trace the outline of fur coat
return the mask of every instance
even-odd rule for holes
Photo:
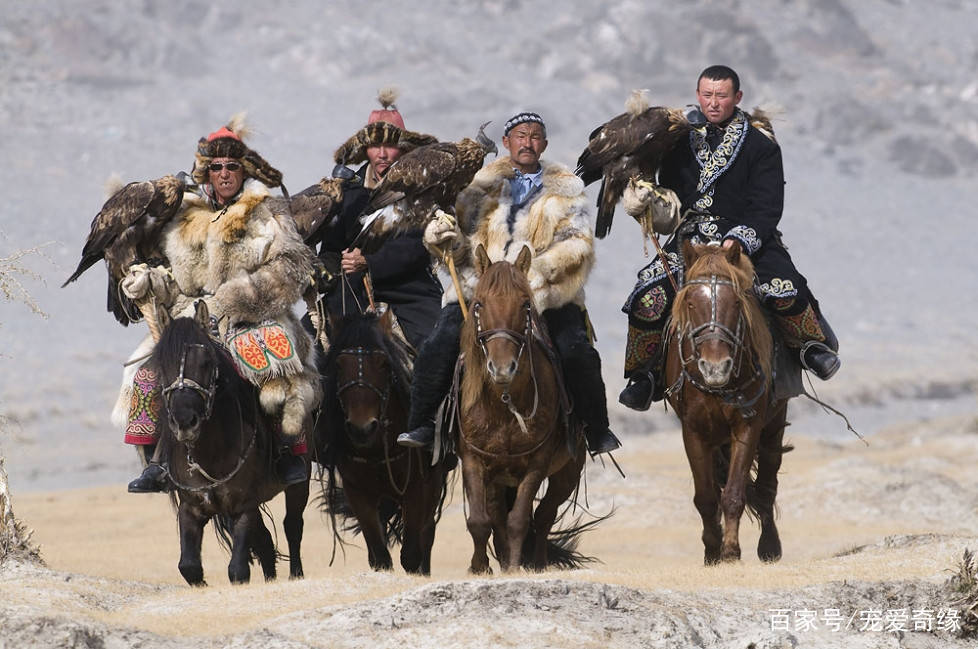
[[[269,206],[270,189],[256,180],[248,179],[237,201],[223,210],[215,211],[207,199],[195,193],[186,193],[179,213],[166,227],[162,235],[162,251],[167,260],[177,289],[174,301],[167,305],[174,317],[193,316],[193,302],[205,298],[212,315],[218,317],[222,334],[230,327],[273,321],[285,328],[301,362],[301,369],[291,376],[273,377],[261,384],[260,398],[264,409],[271,414],[281,412],[283,433],[292,437],[302,431],[304,419],[317,407],[320,393],[312,340],[301,326],[292,309],[308,285],[312,274],[312,253],[295,230],[294,221],[288,212],[275,212]],[[113,413],[114,421],[122,414]]]
[[[583,181],[563,165],[543,161],[542,189],[523,206],[513,209],[510,184],[515,172],[507,156],[494,161],[479,171],[469,186],[459,194],[456,205],[456,215],[461,234],[453,252],[466,300],[470,300],[477,282],[474,267],[475,250],[481,242],[492,261],[507,260],[513,263],[524,245],[529,246],[533,255],[528,277],[538,311],[558,308],[572,302],[584,307],[584,284],[594,263],[593,231],[588,218]],[[457,302],[458,298],[447,269],[440,265],[438,270],[444,289],[443,304]]]

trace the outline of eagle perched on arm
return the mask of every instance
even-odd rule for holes
[[[373,192],[363,213],[368,215],[363,230],[353,245],[362,247],[365,255],[374,250],[392,233],[415,228],[423,228],[437,209],[453,213],[456,197],[472,180],[483,164],[485,156],[490,153],[498,153],[495,143],[484,134],[487,122],[480,127],[475,140],[464,138],[458,142],[439,142],[419,147],[403,155],[393,163]]]
[[[187,174],[182,172],[176,175],[168,175],[156,180],[130,183],[112,194],[92,221],[90,232],[83,248],[82,257],[75,271],[61,287],[66,286],[100,260],[105,259],[109,277],[107,301],[107,308],[124,327],[143,318],[136,304],[121,291],[120,284],[132,264],[150,261],[155,253],[161,231],[178,211],[182,203],[184,193],[189,187]]]
[[[298,232],[306,244],[314,246],[322,240],[324,235],[324,226],[339,214],[343,205],[343,178],[337,178],[325,177],[316,184],[289,198],[289,206]]]
[[[594,234],[599,238],[604,238],[610,230],[616,206],[630,180],[635,177],[654,181],[664,158],[693,127],[701,125],[695,108],[679,109],[658,106],[649,107],[642,91],[634,91],[626,104],[626,111],[598,127],[590,134],[588,145],[578,160],[576,173],[588,185],[598,180],[602,180],[597,202],[598,210]]]

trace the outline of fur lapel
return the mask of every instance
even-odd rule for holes
[[[206,242],[209,230],[216,230],[223,242],[232,243],[241,239],[247,231],[249,218],[253,209],[270,195],[268,187],[254,179],[247,179],[242,194],[235,203],[221,211],[215,212],[206,198],[196,194],[185,194],[184,208],[179,221],[180,237],[190,245],[202,245]]]

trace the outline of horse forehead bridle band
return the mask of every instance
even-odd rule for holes
[[[711,312],[711,317],[709,321],[688,330],[683,337],[688,337],[692,344],[694,354],[698,355],[699,344],[707,340],[716,339],[723,341],[735,349],[735,361],[739,360],[739,356],[743,351],[744,320],[743,313],[739,313],[735,331],[717,320],[718,301],[717,286],[727,286],[735,290],[736,286],[731,280],[720,279],[714,274],[708,279],[693,279],[687,280],[686,285],[694,284],[708,286],[710,290]]]
[[[177,390],[190,389],[198,393],[205,400],[205,410],[204,419],[208,419],[212,413],[215,396],[217,389],[217,381],[219,374],[219,369],[216,363],[209,381],[209,386],[205,387],[196,381],[185,376],[187,353],[189,348],[198,348],[206,351],[209,349],[207,345],[199,343],[184,343],[181,355],[179,375],[170,385],[163,389],[162,394],[168,411],[170,407],[171,394]]]
[[[393,369],[388,366],[388,382],[383,391],[365,379],[364,358],[374,355],[382,356],[390,361],[390,358],[386,351],[377,349],[372,350],[361,347],[355,347],[341,349],[337,355],[341,356],[345,355],[352,356],[356,359],[357,367],[356,377],[342,384],[337,387],[337,397],[347,390],[354,387],[362,387],[372,391],[381,399],[381,418],[383,418],[389,400],[392,380],[394,376]],[[345,406],[341,399],[340,403],[345,411]]]
[[[532,307],[528,304],[523,307],[525,314],[525,325],[522,333],[506,328],[498,328],[483,330],[480,313],[481,309],[481,304],[477,302],[472,306],[472,313],[474,317],[476,330],[476,338],[484,355],[488,358],[487,343],[492,340],[502,338],[509,341],[517,347],[517,365],[531,333],[532,325]]]

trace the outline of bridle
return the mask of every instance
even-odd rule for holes
[[[744,340],[745,328],[745,320],[742,308],[738,310],[738,317],[734,330],[717,320],[718,302],[718,286],[727,286],[736,291],[736,285],[732,280],[718,278],[714,273],[709,279],[701,278],[686,280],[685,285],[702,285],[710,287],[711,316],[710,320],[695,327],[688,325],[676,335],[678,356],[681,363],[681,372],[675,383],[665,391],[671,395],[677,392],[685,381],[700,391],[719,397],[726,404],[738,408],[742,417],[748,419],[756,414],[754,406],[767,390],[763,375],[756,362],[752,364],[753,373],[746,383],[741,385],[718,387],[709,386],[695,379],[688,369],[689,364],[700,360],[700,344],[710,340],[719,340],[732,348],[733,376],[739,378],[741,362],[745,354],[746,345]],[[743,388],[752,381],[756,381],[758,385],[756,393],[749,399],[743,395]],[[684,341],[689,341],[691,356],[684,356]]]
[[[171,404],[172,394],[179,390],[189,389],[198,393],[203,399],[205,403],[205,410],[203,420],[209,419],[212,413],[219,374],[218,365],[215,361],[213,371],[207,382],[207,388],[196,381],[185,376],[187,353],[189,348],[197,348],[207,351],[211,351],[207,345],[199,343],[184,343],[181,355],[179,373],[176,379],[162,391],[165,405],[169,414]]]
[[[174,392],[187,389],[195,391],[203,398],[205,405],[202,421],[208,421],[212,415],[219,376],[219,365],[216,358],[206,387],[196,381],[185,376],[187,352],[189,348],[196,348],[213,353],[213,349],[203,343],[184,343],[181,355],[179,374],[175,380],[162,391],[165,406],[171,423],[171,427],[175,427],[171,414],[171,399]],[[192,454],[194,442],[186,443],[188,469],[190,473],[198,472],[207,480],[209,484],[194,486],[181,484],[167,468],[171,480],[178,489],[189,492],[199,492],[212,489],[229,481],[239,472],[256,442],[258,426],[257,398],[253,403],[255,411],[253,417],[254,423],[250,442],[241,452],[236,465],[228,474],[221,478],[214,478],[195,460]],[[240,404],[236,402],[238,408],[239,422],[242,433],[244,429],[244,420]]]
[[[480,302],[475,302],[472,307],[472,312],[476,333],[476,339],[487,361],[489,356],[487,346],[488,341],[500,338],[508,341],[517,347],[515,375],[519,370],[519,363],[527,346],[527,342],[532,334],[533,320],[533,313],[531,304],[528,300],[523,306],[525,326],[522,333],[508,328],[501,328],[483,329],[480,312],[482,306]],[[500,398],[514,416],[523,432],[528,433],[525,421],[535,417],[539,403],[539,392],[532,353],[528,353],[530,372],[534,390],[534,396],[532,409],[529,415],[523,416],[516,408],[512,401],[508,386],[504,389]]]
[[[369,349],[359,346],[340,350],[337,355],[337,359],[342,355],[355,357],[357,370],[355,378],[345,382],[337,387],[336,395],[340,402],[341,408],[346,415],[346,405],[340,397],[345,391],[355,387],[365,388],[373,392],[379,397],[381,404],[378,420],[385,428],[388,423],[386,415],[390,399],[391,387],[395,379],[390,356],[386,351],[377,349]],[[375,355],[382,356],[388,360],[388,381],[382,390],[370,382],[365,378],[364,359]]]

